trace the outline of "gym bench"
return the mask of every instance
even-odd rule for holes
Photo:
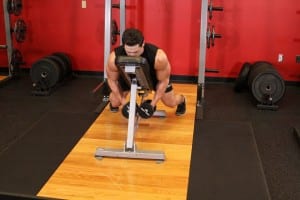
[[[141,101],[144,102],[144,97],[148,95],[153,89],[151,78],[149,70],[149,66],[146,59],[141,57],[136,57],[120,56],[116,58],[116,64],[121,75],[130,87],[130,98],[129,113],[127,135],[123,149],[111,149],[97,148],[96,150],[95,157],[101,159],[104,157],[127,158],[140,159],[145,159],[161,161],[165,161],[165,156],[164,152],[160,151],[138,151],[134,139],[134,137],[137,130],[140,116],[137,113],[137,95],[140,95],[142,97]],[[162,117],[166,116],[164,111],[155,111],[154,116]]]

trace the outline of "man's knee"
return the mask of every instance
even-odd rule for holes
[[[174,94],[170,92],[171,93],[165,93],[165,94],[161,100],[162,100],[163,104],[169,107],[174,107],[178,104],[176,104],[176,100]]]

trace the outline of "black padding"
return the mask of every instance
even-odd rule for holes
[[[115,58],[115,63],[118,67],[120,72],[121,72],[121,77],[125,80],[121,80],[120,82],[127,83],[127,87],[131,85],[131,81],[133,78],[137,78],[138,84],[138,85],[142,87],[141,89],[144,90],[154,90],[153,85],[151,77],[150,68],[150,67],[146,59],[142,57],[121,56],[120,56],[119,56]],[[125,73],[123,67],[126,66],[135,66],[137,70],[133,73]]]
[[[118,56],[115,60],[115,64],[118,66],[129,65],[135,66],[137,65],[141,66],[148,65],[147,60],[145,58],[141,57],[122,56]]]
[[[198,120],[196,122],[192,153],[192,162],[190,172],[193,176],[190,176],[188,195],[188,199],[211,199],[250,200],[270,200],[269,192],[266,182],[253,133],[253,130],[250,123],[246,122],[219,121],[217,120],[208,121],[206,120],[202,121]],[[197,197],[191,196],[191,194],[197,194]]]

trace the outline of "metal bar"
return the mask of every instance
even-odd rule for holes
[[[145,159],[152,160],[163,161],[165,160],[165,156],[164,152],[160,151],[139,151],[129,152],[125,151],[122,149],[109,149],[97,148],[96,150],[95,157],[101,159],[104,157],[123,158]]]
[[[200,38],[199,43],[200,41],[199,48],[200,46],[199,53],[199,64],[198,83],[197,102],[196,119],[203,119],[204,111],[204,100],[205,80],[206,57],[207,39],[207,32],[208,12],[208,0],[202,0],[201,7],[200,31]]]
[[[125,31],[126,25],[126,0],[120,0],[120,45],[122,45],[122,40],[121,40],[123,32]]]
[[[105,23],[104,32],[104,79],[108,78],[107,77],[106,71],[107,63],[110,53],[111,49],[111,29],[112,11],[112,0],[105,0],[105,20],[104,25]]]
[[[6,42],[7,50],[8,62],[9,72],[9,76],[12,76],[11,67],[11,61],[13,48],[12,43],[11,35],[10,14],[8,12],[7,8],[8,0],[3,0],[3,8],[4,18],[5,26]]]
[[[130,99],[130,106],[128,124],[128,130],[126,142],[125,146],[125,150],[135,151],[134,150],[134,137],[136,129],[136,121],[137,123],[136,114],[136,103],[137,85],[137,80],[135,79],[133,79],[131,84]]]
[[[199,62],[199,68],[198,83],[200,84],[204,84],[205,79],[205,75],[206,57],[206,44],[207,40],[206,36],[207,32],[207,24],[208,16],[207,18],[208,11],[207,13],[208,4],[208,0],[202,0],[201,10],[200,35],[200,43]]]

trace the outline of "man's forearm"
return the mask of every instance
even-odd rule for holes
[[[118,81],[114,80],[108,79],[108,84],[110,88],[112,93],[117,97],[118,97],[119,101],[122,102],[122,98],[118,84]]]
[[[169,82],[168,80],[164,81],[159,81],[156,87],[156,90],[154,96],[152,100],[152,106],[155,106],[160,99],[161,99],[164,94]]]

